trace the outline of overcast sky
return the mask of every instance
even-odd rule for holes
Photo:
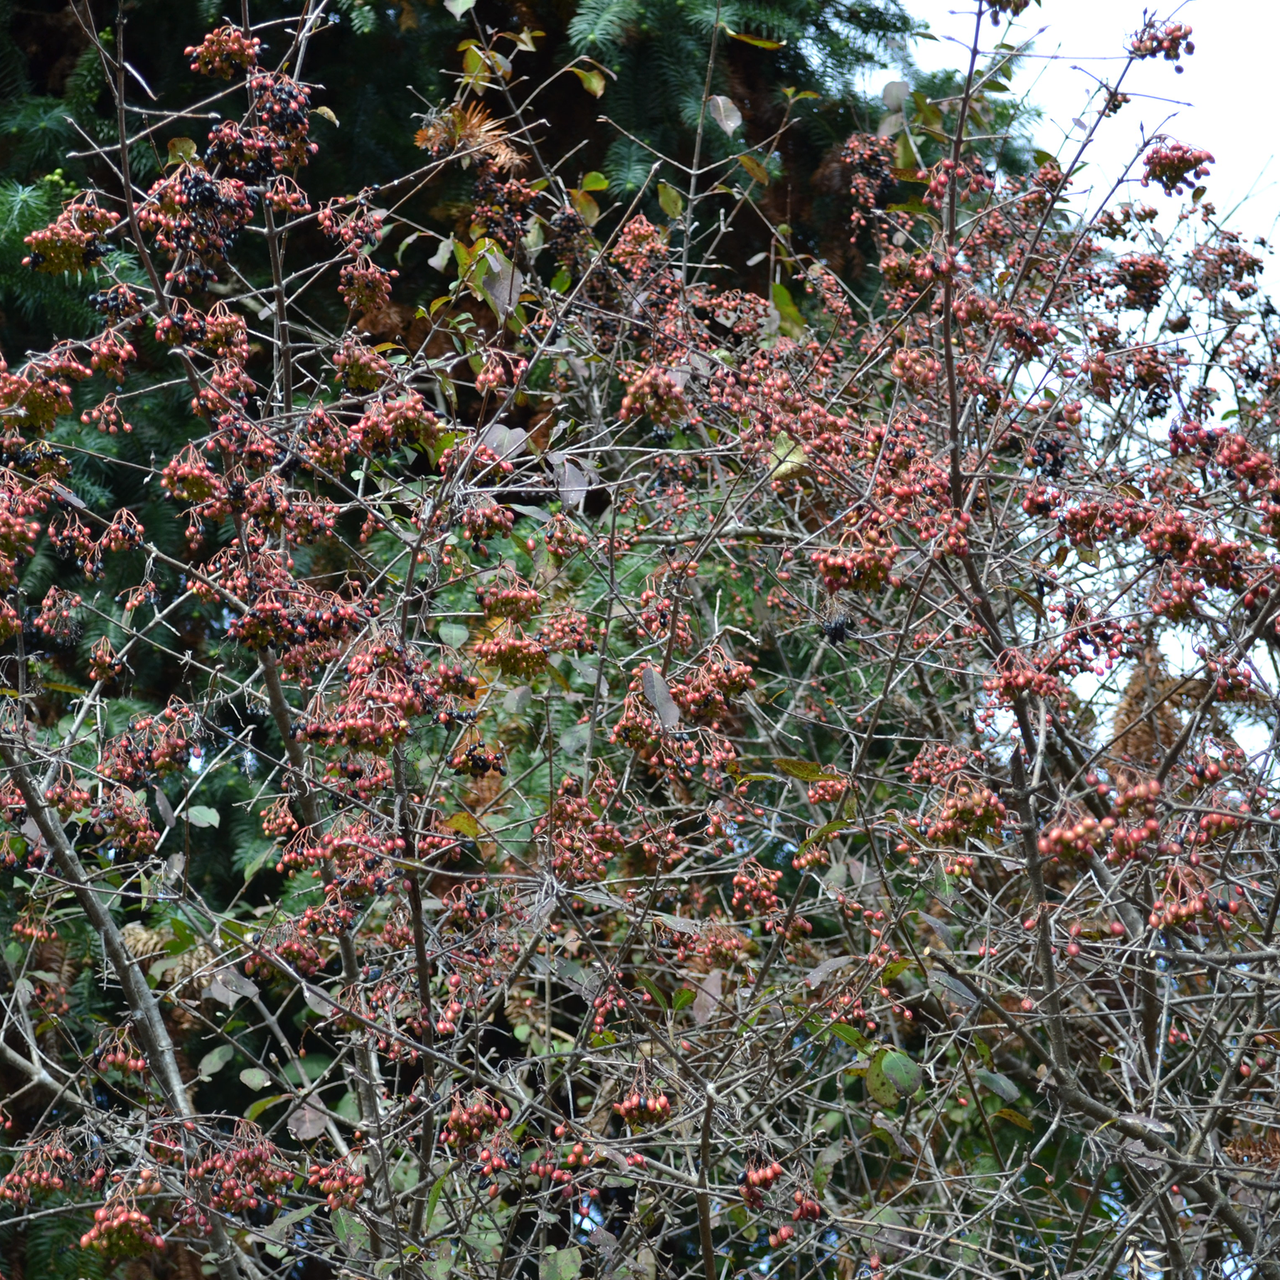
[[[1221,216],[1244,201],[1229,223],[1250,238],[1280,232],[1280,163],[1276,140],[1280,125],[1276,63],[1280,48],[1280,0],[1188,0],[1177,9],[1176,20],[1192,25],[1196,50],[1180,75],[1162,58],[1137,64],[1123,84],[1134,100],[1109,122],[1093,147],[1080,184],[1087,187],[1095,174],[1111,180],[1138,149],[1142,127],[1212,151],[1217,161],[1205,185]],[[1145,8],[1164,17],[1174,11],[1128,0],[1043,0],[1042,6],[1032,3],[1012,27],[1012,35],[984,20],[981,33],[984,51],[1002,38],[1017,45],[1043,30],[1013,87],[1042,109],[1044,118],[1034,131],[1038,145],[1064,157],[1073,127],[1098,79],[1114,80],[1121,70],[1128,36],[1143,24]],[[974,31],[974,7],[970,0],[908,0],[907,11],[927,22],[937,41],[919,41],[914,57],[922,69],[967,65],[967,50]],[[1280,254],[1268,259],[1263,289],[1280,301]],[[1135,183],[1129,197],[1168,207],[1175,203],[1151,189],[1144,191]]]

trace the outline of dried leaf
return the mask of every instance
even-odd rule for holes
[[[730,136],[741,126],[743,118],[741,112],[734,102],[729,97],[722,95],[715,95],[708,99],[707,109],[713,120]]]
[[[310,1103],[304,1103],[289,1114],[287,1122],[290,1132],[301,1141],[308,1141],[318,1137],[326,1130],[327,1122],[324,1113]]]
[[[705,1025],[716,1015],[722,994],[722,972],[718,967],[710,971],[700,985],[693,1002],[692,1011],[695,1022],[699,1025]]]
[[[671,696],[668,684],[658,669],[650,666],[645,668],[642,678],[642,689],[645,697],[657,712],[662,727],[667,730],[674,730],[680,724],[680,711]]]

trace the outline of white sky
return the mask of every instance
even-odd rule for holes
[[[1280,161],[1277,157],[1277,53],[1280,49],[1280,0],[1188,0],[1176,8],[1176,20],[1191,25],[1196,52],[1182,59],[1183,75],[1161,58],[1137,63],[1122,85],[1134,100],[1105,124],[1089,155],[1078,185],[1114,178],[1139,148],[1141,127],[1211,151],[1217,160],[1205,184],[1221,218],[1239,203],[1241,207],[1226,222],[1249,239],[1272,236],[1280,211]],[[1043,6],[1033,3],[1009,29],[982,21],[982,48],[988,52],[1000,39],[1018,46],[1043,28],[1013,87],[1044,112],[1034,134],[1038,146],[1062,157],[1075,153],[1067,140],[1081,137],[1071,120],[1081,114],[1098,79],[1114,80],[1121,70],[1128,37],[1143,24],[1144,7],[1164,17],[1174,11],[1131,0],[1043,0]],[[937,40],[917,42],[914,58],[923,69],[967,66],[967,51],[974,32],[974,5],[967,0],[908,0],[907,11],[928,23]],[[1177,204],[1153,188],[1143,189],[1135,181],[1127,198],[1172,208]],[[1280,302],[1280,257],[1269,257],[1262,288]],[[882,82],[898,78],[896,73],[881,73]]]
[[[985,53],[1000,41],[1019,46],[1036,35],[1032,51],[1013,83],[1013,89],[1042,110],[1042,120],[1031,129],[1036,145],[1064,159],[1073,155],[1083,131],[1073,125],[1074,116],[1092,124],[1095,112],[1083,110],[1099,79],[1113,82],[1122,68],[1129,37],[1144,23],[1144,10],[1191,25],[1195,54],[1182,59],[1183,74],[1159,58],[1135,64],[1121,88],[1134,99],[1101,127],[1075,189],[1105,184],[1089,203],[1090,211],[1138,150],[1143,136],[1159,132],[1214,153],[1215,163],[1205,184],[1221,220],[1250,241],[1259,236],[1280,241],[1280,114],[1277,110],[1277,52],[1280,48],[1280,0],[1189,0],[1163,8],[1136,0],[1047,0],[1031,4],[1014,24],[995,27],[984,17],[981,40]],[[973,0],[907,0],[907,11],[928,23],[936,41],[919,41],[912,52],[917,65],[926,70],[966,67],[975,25]],[[1142,189],[1135,178],[1129,190],[1116,195],[1175,213],[1184,198],[1170,199],[1153,187]],[[1270,743],[1271,728],[1259,722],[1238,725],[1235,736],[1249,752],[1264,749]],[[1273,256],[1250,245],[1266,262],[1261,288],[1280,305],[1280,251]],[[1188,654],[1168,653],[1174,667],[1195,665]],[[875,91],[899,75],[889,71],[867,86]],[[1161,217],[1161,228],[1170,231],[1171,218]]]

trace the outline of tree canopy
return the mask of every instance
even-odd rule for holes
[[[1263,258],[1219,220],[1207,141],[1155,137],[1106,198],[1078,189],[1090,143],[1124,108],[1132,63],[1194,53],[1187,25],[1153,17],[1133,35],[1067,151],[1043,153],[1012,103],[1002,21],[1026,0],[976,0],[974,50],[956,75],[900,80],[866,101],[855,73],[915,29],[897,4],[477,3],[166,5],[6,9],[0,432],[0,1255],[5,1276],[721,1280],[748,1273],[830,1278],[1280,1276],[1276,1197],[1277,709],[1280,328],[1258,285]]]

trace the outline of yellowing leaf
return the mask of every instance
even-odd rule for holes
[[[992,1113],[996,1117],[1029,1131],[1033,1131],[1033,1124],[1029,1119],[1011,1108],[1001,1108]]]
[[[319,116],[331,123],[335,128],[339,127],[339,122],[334,112],[328,106],[321,106],[312,109],[312,114]]]
[[[581,189],[585,191],[593,191],[606,190],[608,186],[608,179],[598,171],[591,171],[584,176]]]
[[[570,196],[573,206],[588,227],[593,227],[600,218],[600,209],[594,198],[586,190],[571,190]]]
[[[197,145],[190,137],[179,137],[168,140],[168,164],[190,163],[196,160],[198,153]]]
[[[600,98],[603,94],[605,87],[605,78],[603,74],[594,70],[586,70],[576,67],[569,68],[579,79],[584,88],[596,98]]]
[[[806,327],[803,318],[794,303],[787,288],[780,281],[772,286],[772,302],[779,314],[781,331],[789,337],[800,339],[804,337]]]
[[[464,811],[452,815],[444,821],[445,826],[473,839],[479,836],[481,828],[475,817]]]
[[[802,760],[782,757],[772,760],[773,768],[778,772],[803,781],[838,780],[839,776],[830,771],[828,766]]]
[[[771,461],[773,465],[772,478],[776,480],[785,480],[801,473],[806,469],[806,461],[803,447],[785,432],[780,432],[775,441],[771,455]]]
[[[680,217],[683,211],[684,205],[683,197],[675,188],[664,182],[659,182],[658,187],[659,204],[665,214],[672,219]]]
[[[754,155],[744,155],[739,158],[739,164],[753,180],[763,186],[768,186],[770,182],[770,177],[766,168]]]
[[[731,38],[752,46],[768,50],[776,50],[782,48],[786,42],[773,40],[767,38],[744,33],[735,32],[722,22],[722,27]]]

